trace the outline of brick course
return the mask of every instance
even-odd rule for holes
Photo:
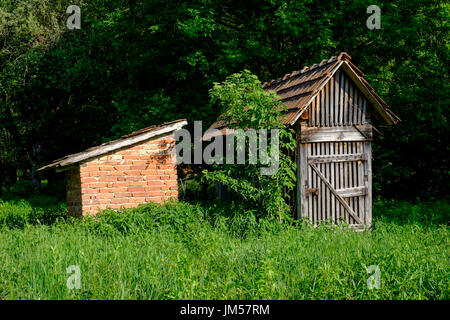
[[[175,146],[175,140],[172,133],[153,138],[97,157],[86,160],[76,165],[66,172],[67,184],[67,198],[69,212],[73,215],[81,215],[94,214],[106,208],[115,209],[136,207],[140,204],[151,201],[162,202],[170,198],[178,198],[176,157],[172,152]]]

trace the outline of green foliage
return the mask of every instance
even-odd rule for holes
[[[87,219],[61,220],[49,226],[28,224],[20,227],[0,227],[0,299],[390,299],[449,299],[448,201],[417,204],[400,203],[398,207],[391,203],[376,203],[374,217],[374,230],[370,232],[356,232],[340,228],[323,227],[302,229],[266,220],[264,227],[249,220],[245,225],[246,235],[241,234],[235,226],[245,215],[241,208],[219,204],[199,205],[172,202],[165,205],[150,204],[117,213],[111,210]],[[65,270],[71,265],[79,265],[81,272],[81,290],[69,290],[66,286],[68,275]],[[381,290],[369,290],[366,285],[369,275],[366,270],[372,264],[380,267]],[[26,205],[20,202],[5,202],[0,205],[1,212],[23,209]],[[447,214],[438,219],[423,220],[420,215],[439,211]],[[228,211],[239,211],[240,217],[233,220]],[[268,227],[269,222],[274,229]]]
[[[28,199],[0,200],[0,227],[5,226],[11,228],[23,228],[28,224],[51,224],[60,219],[65,219],[67,216],[67,208],[65,204],[61,203],[59,199],[45,196],[34,196]]]
[[[245,143],[245,164],[225,164],[227,161],[226,156],[223,160],[223,164],[219,165],[212,171],[204,170],[204,175],[207,180],[221,183],[229,189],[234,191],[237,195],[241,199],[260,216],[278,217],[280,220],[289,218],[290,209],[289,202],[290,193],[295,186],[295,163],[287,154],[294,151],[295,145],[295,139],[293,135],[293,130],[287,128],[282,122],[282,111],[286,108],[277,101],[277,95],[273,92],[266,92],[261,88],[261,84],[257,77],[247,70],[231,75],[222,83],[215,83],[209,94],[213,102],[221,107],[224,113],[223,120],[230,124],[230,128],[235,130],[240,129],[243,136],[243,130],[254,130],[258,133],[260,129],[265,129],[270,134],[272,129],[277,130],[279,135],[279,149],[273,149],[271,140],[276,137],[267,137],[267,152],[270,158],[276,153],[280,154],[276,172],[272,174],[265,174],[260,170],[268,165],[261,160],[260,141],[257,148],[248,147],[250,142]],[[239,152],[244,146],[239,143],[239,133],[235,135],[234,152]],[[249,162],[253,155],[257,160],[256,165]]]
[[[29,0],[0,0],[0,185],[15,183],[14,170],[24,171],[27,178],[38,166],[64,155],[75,152],[136,129],[176,118],[187,118],[189,122],[200,119],[210,123],[217,117],[216,105],[208,101],[208,90],[214,83],[239,70],[248,69],[267,81],[344,51],[350,54],[354,63],[363,71],[375,90],[403,121],[391,129],[381,128],[385,136],[376,138],[374,152],[374,183],[376,193],[386,197],[430,197],[448,194],[449,164],[448,86],[449,62],[449,4],[430,0],[377,1],[381,11],[381,30],[368,30],[366,24],[368,3],[364,0],[345,2],[338,0],[297,1],[271,0],[245,2],[228,0],[219,3],[204,1],[143,1],[95,0],[91,1]],[[70,3],[80,5],[82,13],[82,26],[80,30],[67,30],[65,24],[67,17],[65,10]]]
[[[413,224],[417,224],[426,227],[432,228],[439,225],[448,225],[450,221],[450,201],[441,201],[419,202],[413,205],[408,202],[392,201],[377,201],[374,205],[374,213],[379,215],[378,220],[387,223],[391,223],[400,225]]]

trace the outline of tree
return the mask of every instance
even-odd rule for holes
[[[217,165],[214,171],[205,170],[204,175],[207,180],[221,183],[236,193],[240,200],[246,202],[249,208],[258,208],[254,211],[261,216],[277,217],[281,220],[290,217],[289,199],[295,186],[295,165],[288,153],[294,151],[295,145],[295,140],[292,129],[288,129],[282,122],[283,117],[282,112],[285,108],[278,100],[275,92],[266,92],[261,87],[261,83],[256,76],[247,70],[240,73],[233,74],[221,83],[215,83],[210,92],[212,102],[222,108],[223,112],[222,120],[229,124],[230,129],[256,130],[265,129],[273,133],[271,139],[277,138],[277,147],[272,143],[266,142],[268,149],[268,155],[273,158],[275,153],[279,154],[279,163],[275,171],[264,175],[264,169],[267,165],[261,156],[262,140],[269,138],[260,135],[256,146],[256,140],[243,144],[239,144],[240,134],[235,134],[234,148],[232,157],[235,161],[228,163],[226,155],[223,160],[223,164]],[[243,148],[246,155],[245,162],[241,164],[237,163],[235,157]],[[256,161],[251,163],[252,155]],[[278,136],[273,136],[276,131]]]

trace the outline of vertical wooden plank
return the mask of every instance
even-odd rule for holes
[[[339,111],[339,87],[338,76],[335,74],[334,78],[333,76],[334,86],[334,101],[333,99],[334,111],[335,115],[334,116],[334,125],[337,126],[339,125],[339,116],[340,118]]]
[[[344,164],[341,162],[339,162],[339,189],[342,189],[344,186]],[[343,142],[338,142],[339,146],[339,154],[343,154],[344,152],[344,148],[343,150],[344,145]],[[340,220],[343,216],[342,208],[343,208],[341,203],[339,201],[339,218]]]
[[[315,194],[312,199],[313,199],[313,217],[312,221],[314,225],[316,223],[317,215],[318,204],[317,203],[317,197]],[[318,178],[316,174],[309,165],[309,170],[311,170],[313,179],[313,188],[319,188],[317,182],[317,178]],[[312,155],[316,155],[317,153],[316,151],[317,145],[316,143],[312,143],[311,145]]]
[[[335,185],[336,189],[340,189],[340,170],[339,172],[340,166],[340,162],[336,162],[335,165]],[[335,217],[335,223],[337,223],[339,222],[340,212],[340,205],[339,201],[335,198],[335,206],[336,210]],[[335,142],[334,144],[335,146],[334,148],[335,152],[336,156],[337,155],[340,153],[339,149],[340,148],[339,143],[340,142]]]
[[[357,113],[356,116],[356,124],[360,124],[362,122],[360,121],[361,115],[361,104],[360,99],[361,101],[361,95],[357,87],[356,90],[356,104],[355,102],[356,106]]]
[[[297,177],[295,195],[297,209],[295,215],[295,219],[300,219],[301,203],[300,190],[301,186],[300,167],[301,166],[300,159],[300,138],[297,143],[296,161],[297,163]]]
[[[310,126],[315,126],[315,99],[311,102],[310,111],[310,116],[309,118],[310,122]]]
[[[372,155],[371,144],[370,142],[366,142],[364,143],[365,147],[365,152],[367,155],[368,160],[367,161],[367,175],[365,178],[367,185],[368,193],[366,196],[366,207],[365,205],[366,211],[366,228],[370,228],[372,224]]]
[[[322,212],[323,210],[322,217],[322,221],[326,220],[327,219],[328,209],[328,204],[329,190],[325,184],[323,183],[322,183],[324,190],[323,205]],[[327,167],[328,163],[323,163],[321,172],[328,178],[327,175]],[[327,151],[327,143],[322,143],[323,147],[323,151],[322,154],[325,155],[326,155]]]
[[[333,96],[334,98],[333,91],[333,80],[332,82],[330,78],[328,89],[328,97],[329,113],[328,117],[329,121],[328,125],[331,126],[333,126],[334,111],[333,108]]]
[[[364,202],[364,196],[359,196],[358,198],[359,206],[358,210],[360,219],[364,222],[365,221]],[[364,186],[363,175],[363,161],[358,161],[358,186]],[[358,144],[357,152],[360,153],[364,153],[363,147],[363,143],[358,141],[357,146]]]
[[[325,122],[326,112],[324,100],[324,90],[322,89],[319,94],[320,94],[320,104],[321,114],[320,125],[321,127],[325,126]]]
[[[351,172],[349,162],[344,162],[345,166],[345,170],[344,168],[345,174],[345,184],[344,188],[349,188],[350,186],[350,182]],[[348,154],[349,154],[350,149],[349,142],[344,142],[345,153]],[[349,223],[351,223],[350,218],[350,216],[346,210],[345,212],[346,222]],[[349,206],[351,206],[351,204],[347,197],[346,201],[348,202]]]
[[[339,124],[341,127],[344,123],[343,118],[344,120],[344,83],[343,72],[340,72],[339,75]]]
[[[318,223],[322,220],[323,216],[324,207],[325,193],[326,192],[325,187],[321,179],[319,177],[320,188],[319,197],[319,206]],[[319,155],[323,155],[323,143],[318,142],[318,153]],[[318,167],[320,172],[323,172],[323,164],[320,164]]]
[[[335,203],[336,201],[334,196],[330,194],[331,208],[330,207],[331,213],[331,219],[334,224],[336,222],[335,217],[336,219],[336,210]],[[331,162],[333,163],[330,163],[331,168],[330,177],[330,182],[332,186],[336,189],[335,174],[335,168],[336,162]],[[330,153],[331,155],[335,155],[335,143],[331,142],[330,145]]]
[[[366,99],[363,95],[362,100],[362,114],[361,123],[366,123]]]
[[[330,207],[331,195],[330,191],[328,187],[326,187],[326,193],[325,204],[325,208],[326,208],[324,216],[324,220],[329,220],[330,218]],[[324,176],[326,177],[329,182],[330,178],[330,163],[328,162],[324,164],[325,166]],[[326,155],[329,154],[329,143],[328,142],[324,144],[325,152]]]
[[[363,123],[363,113],[362,106],[364,98],[362,94],[360,93],[359,92],[359,97],[358,101],[359,109],[358,107],[359,113],[358,123],[361,124]]]
[[[354,161],[350,161],[349,164],[349,188],[353,188],[354,186]],[[350,204],[349,205],[354,212],[355,210],[354,201],[354,197],[349,197]],[[349,154],[353,154],[353,142],[349,142]],[[351,216],[350,218],[350,222],[351,224],[355,223],[355,222]]]
[[[315,220],[315,224],[316,226],[319,222],[321,214],[321,196],[323,191],[321,188],[321,181],[318,175],[316,173],[316,188],[318,188],[319,192],[317,196],[316,195],[317,208]],[[320,155],[320,143],[316,143],[316,155]]]
[[[346,188],[351,188],[351,176],[352,178],[351,162],[345,162],[346,166],[347,166],[346,183]],[[346,154],[350,154],[351,152],[351,142],[347,142],[346,145]],[[346,217],[347,223],[352,223],[352,220],[347,211],[346,213]],[[346,202],[347,201],[349,206],[353,209],[352,207],[352,203],[351,198],[346,198]],[[352,109],[349,109],[349,114],[351,110]]]
[[[357,161],[352,161],[353,165],[353,187],[357,187],[358,185],[358,165]],[[358,213],[359,208],[359,204],[358,197],[353,197],[354,212]],[[355,155],[357,152],[357,148],[356,146],[357,142],[353,142],[353,147],[352,151]],[[356,109],[355,112],[356,114]]]
[[[323,95],[323,99],[321,101],[323,104],[325,113],[324,115],[323,126],[329,126],[329,102],[328,104],[329,99],[329,95],[328,91],[329,87],[329,83],[328,81],[322,90]]]
[[[347,105],[348,109],[346,122],[348,126],[352,125],[352,120],[351,122],[352,116],[352,109],[353,111],[352,102],[352,98],[351,100],[352,94],[352,83],[350,79],[347,79],[348,85],[348,92],[347,90],[348,96]]]
[[[339,169],[339,189],[343,188],[343,174],[344,176],[343,169],[343,163],[341,162],[338,163]],[[339,219],[342,219],[343,217],[343,211],[342,213],[343,207],[339,201],[338,200],[339,206]],[[339,150],[339,154],[342,154],[343,152],[343,143],[341,142],[338,143]]]
[[[315,182],[315,189],[316,187],[319,191],[318,195],[314,198],[316,198],[315,202],[316,206],[315,211],[314,223],[316,226],[319,220],[321,207],[321,200],[320,202],[321,197],[322,189],[321,191],[320,179],[316,173],[315,174],[316,177]],[[320,146],[319,148],[320,143],[315,143],[315,155],[319,155],[320,153]]]
[[[300,219],[301,215],[301,176],[300,172],[301,164],[301,159],[300,155],[301,151],[300,149],[301,147],[300,138],[297,143],[296,161],[297,167],[296,173],[297,177],[296,186],[296,208],[297,206],[296,215],[295,219]],[[301,129],[300,131],[300,136],[301,134]]]
[[[357,187],[358,185],[358,163],[357,161],[353,161],[353,183],[354,187]],[[353,197],[354,205],[354,211],[358,216],[359,217],[358,211],[359,209],[359,198],[357,197]],[[357,142],[353,142],[353,152],[354,154],[357,153]],[[357,112],[356,108],[355,110],[355,114]]]
[[[352,125],[353,123],[354,106],[353,105],[353,94],[354,88],[353,84],[349,79],[349,94],[348,103],[349,107],[348,118],[348,125]]]
[[[352,110],[353,108],[351,124],[357,124],[357,121],[356,123],[358,109],[357,104],[357,90],[356,86],[352,83]]]
[[[306,164],[305,166],[307,171],[308,177],[308,186],[309,188],[313,188],[312,171],[313,171],[309,165],[308,164],[308,160],[310,155],[312,155],[312,145],[308,142],[307,149],[307,154],[308,156],[306,160]],[[311,223],[312,219],[313,210],[313,205],[312,203],[313,197],[312,193],[307,196],[308,208],[308,218]]]
[[[356,187],[355,186],[355,161],[351,161],[350,164],[350,173],[351,171],[350,178],[350,188]],[[351,197],[350,200],[351,205],[349,207],[353,209],[354,212],[356,210],[355,205],[355,197]],[[354,142],[350,142],[350,154],[354,154],[353,147]],[[356,223],[353,219],[352,217],[351,219],[352,223]]]
[[[353,166],[351,161],[349,161],[348,163],[347,161],[348,167],[348,183],[347,187],[350,188],[354,187],[353,186]],[[347,198],[350,207],[353,211],[354,210],[353,201],[353,197],[351,197]],[[348,142],[347,144],[348,150],[348,154],[352,154],[352,142]],[[349,223],[352,224],[353,222],[352,216],[348,215],[349,217]],[[349,122],[350,124],[350,119],[351,113],[352,115],[351,109],[349,109]]]
[[[346,78],[344,76],[344,90],[343,92],[344,96],[344,100],[343,104],[344,108],[344,116],[343,123],[345,126],[349,125],[348,122],[348,114],[349,110],[348,109],[348,82]]]
[[[334,110],[333,106],[334,94],[334,83],[333,79],[330,79],[329,84],[329,93],[328,91],[329,97],[328,96],[329,104],[329,108],[330,112],[329,117],[329,126],[334,126]]]
[[[326,85],[327,86],[326,95],[325,99],[326,97],[327,112],[326,119],[327,123],[326,124],[327,126],[331,126],[331,115],[332,117],[331,108],[330,97],[332,96],[330,95],[331,89],[331,83],[329,80]]]
[[[357,124],[358,110],[358,101],[357,90],[358,90],[354,84],[352,84],[353,90],[352,96],[353,114],[352,125],[355,124]]]
[[[320,93],[319,93],[314,100],[315,104],[316,114],[315,126],[319,126],[320,124],[320,104],[318,103],[319,101]]]
[[[355,114],[354,123],[358,125],[360,122],[359,123],[360,113],[360,105],[359,101],[360,97],[358,91],[359,90],[355,87],[354,99],[355,109]]]
[[[329,203],[330,194],[330,190],[326,185],[324,182],[323,186],[325,191],[326,191],[324,199],[324,207],[322,219],[324,221],[328,219]],[[329,163],[327,162],[323,164],[323,171],[324,176],[328,179],[328,167]],[[324,141],[323,146],[323,154],[327,156],[328,148],[328,143]]]
[[[357,124],[361,124],[361,94],[357,88],[356,89],[356,98],[357,112],[357,116],[356,120],[355,120]]]
[[[300,179],[301,183],[300,192],[300,217],[304,218],[308,216],[307,208],[306,195],[306,186],[308,185],[307,174],[307,150],[308,144],[304,143],[305,144],[300,144]]]
[[[312,103],[311,101],[310,105],[305,112],[307,112],[309,115],[307,120],[307,124],[309,128],[310,127],[312,126],[311,123],[311,113],[312,107]]]
[[[368,162],[364,160],[363,165],[364,165],[363,170],[363,183],[366,188],[368,187]],[[364,223],[366,226],[367,228],[368,218],[368,194],[367,194],[365,195],[364,196]],[[368,157],[367,153],[367,149],[366,144],[368,142],[363,142],[363,151]]]
[[[339,110],[337,106],[338,98],[337,94],[339,86],[335,75],[333,78],[333,95],[331,99],[333,100],[333,126],[337,126],[338,125],[339,115]]]

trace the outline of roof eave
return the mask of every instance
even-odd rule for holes
[[[389,107],[375,92],[365,79],[358,75],[358,72],[354,70],[350,64],[345,60],[342,66],[343,69],[346,73],[354,82],[372,104],[375,109],[378,113],[388,125],[392,125],[398,123],[401,119],[393,113],[389,108]]]
[[[90,151],[74,154],[58,160],[48,165],[42,167],[37,170],[42,171],[52,168],[56,169],[60,171],[64,171],[67,169],[61,169],[64,168],[69,167],[85,160],[95,157],[120,149],[124,147],[130,146],[143,141],[181,129],[184,125],[188,124],[186,120],[180,120],[180,121],[173,123],[162,128],[140,134],[121,140],[119,140],[115,143],[109,144],[102,147],[102,146]]]
[[[294,125],[296,123],[303,113],[308,107],[317,95],[323,88],[326,84],[333,76],[340,67],[344,62],[344,61],[340,60],[336,65],[330,73],[322,82],[319,86],[311,96],[307,103],[302,106],[299,106],[300,110],[297,115],[290,123],[290,125]]]

